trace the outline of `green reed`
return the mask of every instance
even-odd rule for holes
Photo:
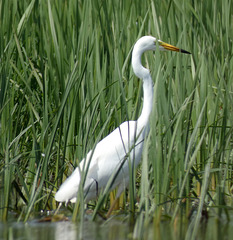
[[[232,81],[233,77],[232,42],[232,1],[184,1],[180,0],[168,1],[120,1],[25,1],[4,1],[0,3],[0,137],[0,218],[6,221],[9,210],[19,210],[19,219],[27,221],[31,213],[42,209],[53,210],[57,207],[53,194],[86,154],[101,139],[126,120],[135,119],[139,116],[142,104],[141,81],[134,76],[130,65],[132,46],[139,37],[149,34],[189,51],[192,55],[169,52],[146,53],[142,62],[149,67],[155,84],[155,94],[150,133],[145,143],[141,165],[137,170],[132,167],[129,190],[124,193],[124,210],[126,214],[131,213],[135,221],[134,237],[144,237],[143,228],[153,220],[156,225],[165,214],[175,222],[177,218],[182,220],[180,213],[188,216],[193,200],[199,199],[198,211],[187,236],[194,238],[197,233],[203,206],[208,205],[211,211],[221,216],[224,210],[220,206],[231,207],[232,173]],[[105,191],[97,201],[90,202],[95,213],[109,209],[109,192]],[[79,191],[80,200],[75,209],[73,219],[83,219],[85,207],[82,191]]]

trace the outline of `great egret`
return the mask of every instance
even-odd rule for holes
[[[89,151],[87,155],[80,163],[69,178],[63,183],[58,191],[55,195],[55,200],[62,203],[63,202],[68,203],[69,201],[76,202],[82,173],[87,170],[84,186],[84,194],[86,202],[97,197],[98,193],[105,188],[109,180],[113,174],[116,174],[113,183],[109,189],[112,190],[118,187],[116,198],[118,198],[122,192],[127,186],[129,182],[129,161],[134,164],[135,168],[139,164],[142,153],[144,139],[147,135],[149,123],[149,117],[152,110],[153,100],[153,82],[149,70],[141,65],[141,57],[144,52],[150,50],[155,50],[158,45],[160,50],[167,50],[190,54],[189,52],[163,42],[151,36],[144,36],[137,41],[133,49],[132,56],[132,65],[135,75],[139,78],[143,80],[143,92],[144,98],[142,111],[140,117],[135,121],[127,121],[123,123],[111,133],[99,142],[94,149]]]

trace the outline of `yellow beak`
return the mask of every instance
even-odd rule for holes
[[[191,53],[187,51],[174,46],[161,41],[159,41],[159,45],[163,47],[165,49],[170,51],[174,51],[183,53],[187,54],[191,54]]]

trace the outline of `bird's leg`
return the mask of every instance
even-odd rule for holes
[[[62,202],[60,202],[57,209],[54,214],[55,216],[57,214],[62,204]]]
[[[111,192],[110,195],[110,204],[111,204],[110,208],[107,213],[106,218],[110,217],[110,216],[112,212],[112,211],[116,210],[120,210],[118,209],[123,208],[123,201],[124,195],[119,193],[121,193],[121,189],[120,192],[119,190],[115,196],[115,200],[114,197],[114,192]]]
[[[111,205],[106,215],[106,218],[109,218],[111,214],[114,209],[115,205],[118,203],[119,199],[119,197],[115,198],[115,199]]]
[[[98,181],[97,180],[93,178],[94,182],[95,180],[96,186],[96,199],[98,196]]]
[[[114,201],[114,200],[118,198],[118,201],[115,205],[113,210],[118,210],[119,208],[120,199],[116,196],[116,191],[112,191],[111,193],[110,191],[110,206],[112,206],[112,205]]]

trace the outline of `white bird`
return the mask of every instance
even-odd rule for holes
[[[135,168],[139,164],[142,154],[144,139],[148,133],[149,119],[153,105],[153,82],[149,70],[141,65],[141,57],[144,52],[150,50],[155,50],[158,45],[160,50],[168,50],[190,54],[189,52],[163,42],[151,36],[144,36],[137,41],[133,49],[132,56],[132,65],[135,75],[139,78],[143,80],[143,107],[140,117],[135,121],[127,121],[123,123],[111,133],[99,142],[94,149],[89,151],[86,157],[81,161],[79,165],[74,171],[71,176],[67,178],[55,195],[55,200],[62,203],[76,202],[82,173],[87,170],[83,191],[84,190],[85,202],[96,198],[101,191],[103,191],[112,175],[116,174],[113,184],[109,190],[112,190],[118,187],[116,198],[118,198],[123,191],[128,186],[129,180],[129,161],[134,164]]]

